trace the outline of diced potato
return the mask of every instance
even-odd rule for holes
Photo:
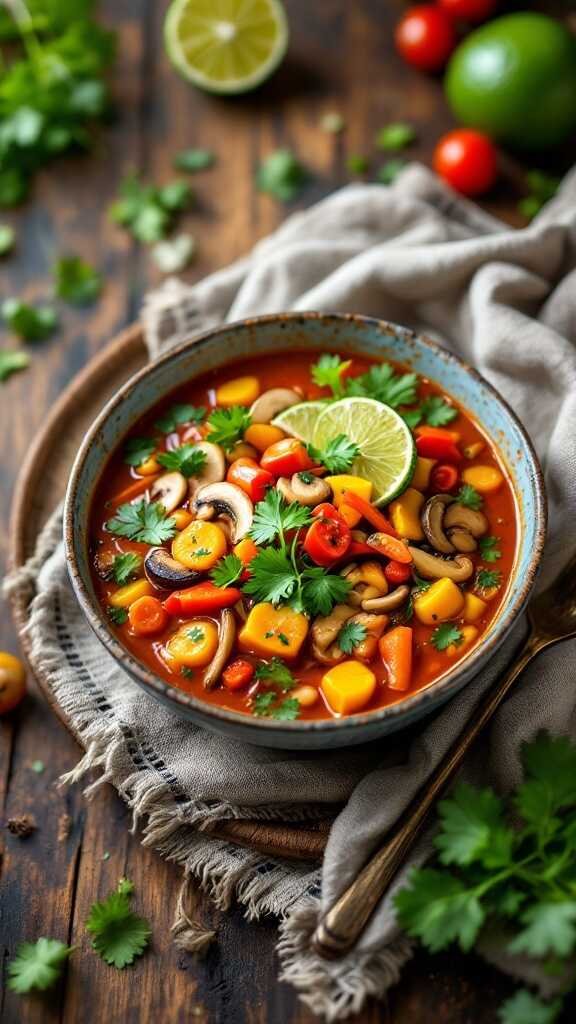
[[[139,579],[122,587],[109,597],[109,603],[112,607],[119,608],[127,608],[139,598],[153,594],[153,586],[145,579]]]
[[[189,569],[195,569],[201,572],[209,570],[226,553],[228,542],[223,530],[215,523],[199,520],[194,520],[174,538],[171,549],[173,558]]]
[[[245,432],[244,439],[247,443],[253,446],[257,451],[262,453],[273,444],[283,439],[286,435],[282,429],[267,423],[253,423]]]
[[[464,605],[462,615],[465,622],[472,623],[478,620],[486,612],[487,604],[481,598],[467,591],[464,597]]]
[[[504,481],[503,475],[496,467],[488,465],[479,465],[465,468],[462,475],[463,482],[472,486],[481,494],[490,494],[495,492],[500,488]]]
[[[380,595],[386,595],[388,591],[388,584],[381,564],[375,561],[365,561],[359,566],[360,580],[369,586],[375,588]],[[365,592],[364,597],[369,596]],[[370,596],[376,596],[375,594]]]
[[[297,656],[306,637],[309,624],[306,616],[287,607],[275,607],[270,602],[257,603],[251,610],[238,636],[238,643],[242,650],[265,657],[277,656],[283,659],[293,659]]]
[[[459,615],[464,605],[464,596],[454,581],[448,578],[441,578],[414,599],[414,612],[419,621],[427,625],[434,625],[451,619]]]
[[[372,483],[364,478],[346,474],[328,476],[324,479],[332,487],[334,503],[349,526],[354,527],[362,518],[362,514],[344,504],[346,491],[351,491],[369,502],[372,494]]]
[[[170,638],[166,646],[169,658],[179,664],[192,668],[201,668],[207,666],[212,660],[217,651],[219,633],[217,625],[212,620],[196,619],[191,619]]]
[[[237,405],[244,406],[249,406],[258,396],[260,392],[260,386],[258,378],[251,376],[245,376],[231,380],[217,388],[216,393],[216,400],[218,405],[228,407]]]
[[[416,541],[423,540],[424,534],[420,520],[420,512],[424,502],[424,495],[414,488],[410,486],[400,497],[392,502],[389,507],[390,518],[393,526],[401,538]]]
[[[471,625],[467,625],[461,628],[462,640],[457,644],[450,644],[446,649],[446,654],[451,657],[460,654],[474,642],[478,636],[479,632],[477,628]]]
[[[437,461],[433,459],[418,457],[416,461],[416,468],[410,485],[417,490],[425,491],[429,485],[431,472]]]
[[[354,660],[346,660],[335,666],[325,673],[321,682],[321,689],[332,710],[338,714],[345,715],[360,711],[370,701],[376,686],[376,678],[374,674],[366,665]]]

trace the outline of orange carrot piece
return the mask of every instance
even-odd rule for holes
[[[128,612],[129,624],[136,635],[146,636],[160,633],[165,628],[168,618],[160,600],[153,596],[149,595],[139,598],[130,605]]]
[[[161,474],[157,474],[137,480],[111,499],[113,505],[118,505],[129,502],[149,488],[159,476]]]
[[[372,525],[379,531],[388,534],[393,537],[398,537],[397,532],[387,518],[373,505],[368,501],[352,491],[346,491],[342,504],[347,505],[359,513]]]
[[[412,563],[412,557],[408,548],[401,540],[383,533],[379,533],[371,536],[379,539],[373,541],[370,536],[367,542],[370,547],[392,560],[406,565]]]
[[[388,686],[392,689],[402,691],[408,689],[411,680],[412,666],[412,639],[413,631],[411,627],[398,626],[383,635],[378,642],[381,656],[388,674]]]

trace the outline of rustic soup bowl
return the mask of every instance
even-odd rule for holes
[[[480,671],[507,636],[526,603],[536,577],[545,537],[546,504],[542,475],[531,442],[512,410],[480,375],[438,344],[393,324],[358,315],[307,313],[291,313],[264,316],[220,327],[193,338],[134,376],[103,409],[81,446],[71,473],[65,504],[64,525],[66,552],[71,580],[82,609],[102,644],[145,692],[199,725],[252,743],[291,749],[327,749],[362,743],[407,726],[438,708]],[[109,457],[138,419],[184,381],[241,358],[284,349],[328,350],[394,360],[410,365],[416,372],[435,381],[471,413],[500,454],[511,479],[516,500],[519,529],[515,561],[498,616],[468,656],[426,688],[396,704],[366,713],[333,720],[284,722],[252,717],[204,702],[168,684],[135,659],[111,631],[92,587],[88,546],[88,524],[93,493]]]

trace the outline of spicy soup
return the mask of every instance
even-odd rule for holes
[[[512,487],[496,451],[470,416],[436,385],[401,366],[336,355],[292,352],[272,354],[211,372],[178,389],[142,419],[111,458],[96,491],[90,521],[90,553],[94,586],[113,630],[131,653],[164,680],[204,701],[242,713],[282,720],[331,718],[382,708],[428,686],[469,654],[498,612],[513,564],[516,547],[516,510]]]

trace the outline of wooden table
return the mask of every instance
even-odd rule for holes
[[[185,85],[171,69],[162,49],[162,4],[135,0],[108,0],[100,5],[104,19],[119,32],[119,56],[113,80],[119,115],[93,156],[62,160],[42,175],[26,208],[1,219],[15,224],[19,236],[16,254],[2,264],[2,294],[36,299],[49,295],[49,268],[55,253],[76,251],[106,273],[104,298],[89,311],[65,310],[58,336],[34,350],[31,370],[12,378],[0,391],[1,486],[3,523],[7,522],[12,487],[25,451],[59,392],[111,336],[137,317],[144,291],[159,280],[146,251],[110,223],[106,212],[124,174],[131,168],[160,183],[171,177],[173,155],[189,145],[207,146],[218,154],[217,166],[193,179],[199,203],[184,225],[197,236],[200,254],[188,277],[194,281],[243,254],[282,220],[287,210],[254,190],[254,171],[260,159],[279,145],[293,147],[315,175],[298,205],[309,204],[347,181],[346,153],[372,153],[375,167],[386,159],[373,148],[374,131],[393,120],[408,120],[417,127],[418,141],[409,154],[427,161],[437,136],[451,125],[439,82],[410,71],[394,54],[390,34],[403,4],[397,0],[287,0],[293,37],[288,58],[274,79],[256,95],[230,100],[211,98]],[[1,723],[1,777],[2,819],[30,813],[39,829],[25,841],[2,830],[2,945],[5,964],[20,941],[51,935],[78,947],[61,985],[46,998],[20,998],[4,993],[4,1020],[12,1022],[148,1021],[304,1024],[315,1019],[301,1006],[292,988],[276,981],[275,922],[246,923],[238,909],[221,915],[204,899],[198,914],[218,928],[218,943],[200,963],[172,948],[169,931],[181,873],[140,846],[139,837],[130,835],[127,810],[110,787],[104,786],[88,804],[77,787],[56,789],[55,780],[78,761],[79,750],[30,683],[30,695],[17,714]],[[434,957],[418,954],[384,1004],[369,1006],[356,1020],[399,1024],[493,1022],[499,1002],[513,990],[513,984],[475,958],[452,953]],[[84,925],[92,901],[105,897],[122,874],[135,881],[138,908],[153,923],[153,949],[132,968],[118,973],[93,955]],[[516,193],[505,183],[483,205],[517,224]],[[318,129],[322,113],[335,110],[345,116],[346,132],[333,137]],[[18,644],[7,613],[0,621],[0,647],[17,652]],[[46,766],[39,775],[30,766],[39,758]],[[3,531],[0,555],[5,559],[7,533]]]

